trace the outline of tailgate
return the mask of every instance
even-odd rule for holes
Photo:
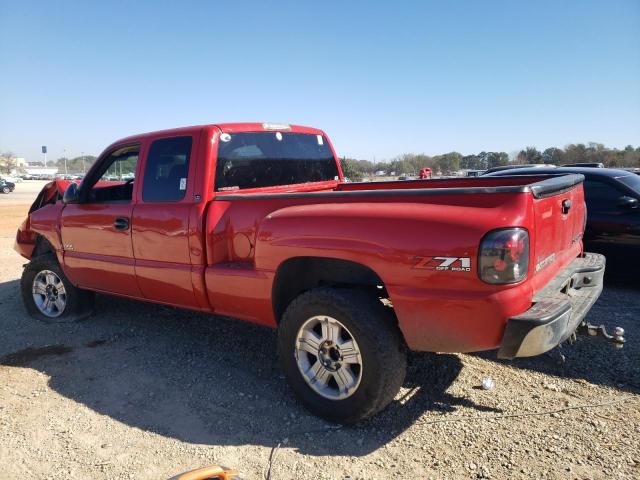
[[[586,214],[582,181],[585,179],[582,175],[567,175],[553,178],[540,183],[540,185],[546,184],[543,189],[532,186],[535,231],[533,245],[533,263],[530,267],[530,272],[537,281],[538,289],[542,286],[572,261],[583,250],[581,241],[584,229]]]

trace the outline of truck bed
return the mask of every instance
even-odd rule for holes
[[[582,251],[580,239],[585,214],[581,175],[553,176],[530,176],[336,184],[319,186],[305,185],[298,191],[293,187],[217,194],[208,215],[206,283],[211,302],[219,313],[237,316],[238,291],[243,288],[243,317],[251,321],[275,325],[272,291],[279,267],[291,257],[327,257],[366,265],[379,276],[388,292],[410,347],[420,350],[443,351],[468,351],[495,348],[501,340],[505,319],[526,311],[531,305],[531,298]],[[531,232],[531,255],[529,275],[526,280],[515,285],[489,285],[478,280],[476,265],[480,241],[489,230],[517,225]],[[471,259],[471,271],[465,273],[422,269],[415,267],[422,259],[437,256]],[[568,217],[560,212],[561,201],[570,198],[575,207]],[[448,328],[456,324],[455,332]]]
[[[242,197],[257,198],[257,196],[267,195],[271,198],[276,194],[280,199],[284,195],[290,198],[297,197],[304,194],[312,194],[317,198],[322,194],[328,194],[335,197],[351,194],[358,196],[372,194],[385,195],[426,195],[498,193],[518,193],[531,192],[536,199],[555,194],[563,190],[567,190],[580,183],[585,179],[582,175],[562,175],[558,176],[542,175],[531,175],[529,176],[516,176],[457,178],[422,180],[342,183],[334,182],[324,182],[320,184],[310,184],[290,185],[238,191],[219,192],[215,194],[221,199],[234,200]]]

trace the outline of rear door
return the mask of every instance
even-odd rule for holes
[[[133,195],[136,185],[134,180],[137,174],[139,153],[141,145],[138,143],[116,147],[100,160],[97,169],[91,171],[81,186],[81,203],[65,205],[61,215],[61,234],[64,252],[65,272],[71,281],[84,288],[139,297],[140,291],[135,277],[134,260],[131,235],[131,216],[133,208]]]
[[[192,255],[197,255],[201,261],[201,252],[192,252],[189,245],[190,225],[190,212],[197,200],[194,194],[194,174],[196,163],[199,134],[172,136],[155,138],[149,143],[144,164],[143,180],[133,212],[132,219],[133,250],[136,261],[135,271],[143,296],[152,301],[194,308],[198,307],[193,291],[192,278]]]
[[[585,238],[589,241],[612,244],[631,245],[640,246],[640,211],[636,208],[630,208],[624,205],[623,198],[638,198],[638,193],[626,186],[609,179],[592,177],[585,180],[585,192],[587,204],[588,216]],[[628,178],[636,181],[634,175]]]

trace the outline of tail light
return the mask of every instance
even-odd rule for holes
[[[491,231],[483,237],[480,246],[478,273],[482,281],[492,284],[507,284],[519,282],[527,276],[529,264],[529,239],[528,232],[522,228],[510,228]]]

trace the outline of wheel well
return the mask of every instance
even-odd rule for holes
[[[37,235],[36,242],[32,255],[32,258],[47,253],[55,253],[55,250],[51,243],[42,235]]]
[[[369,287],[373,289],[378,289],[378,293],[382,298],[387,296],[384,284],[378,275],[368,267],[357,263],[345,260],[320,257],[296,257],[287,260],[280,265],[276,273],[272,290],[272,302],[275,319],[278,323],[284,312],[293,299],[308,290],[322,286],[344,287],[348,286]]]

